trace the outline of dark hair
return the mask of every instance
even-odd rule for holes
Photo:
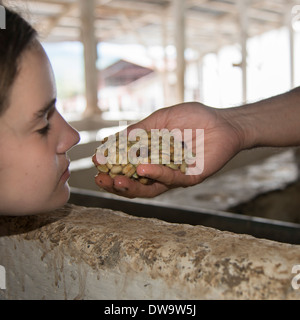
[[[33,40],[37,38],[37,33],[28,22],[27,22],[17,13],[5,7],[6,17],[6,29],[1,29],[0,32],[0,116],[7,110],[9,103],[9,99],[12,86],[17,76],[21,57],[24,52],[33,42]]]

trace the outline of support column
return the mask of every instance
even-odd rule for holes
[[[294,88],[295,86],[295,38],[294,29],[292,23],[292,14],[291,16],[293,6],[293,2],[290,0],[288,3],[287,7],[286,18],[286,24],[288,28],[289,43],[290,63],[290,89]]]
[[[247,50],[248,28],[248,19],[247,14],[248,4],[248,0],[238,0],[239,26],[240,24],[240,40],[242,59],[241,63],[242,75],[242,96],[243,102],[244,104],[247,100]]]
[[[163,67],[162,76],[163,92],[163,96],[164,100],[163,104],[166,105],[168,104],[168,63],[167,50],[166,52],[167,46],[167,22],[165,18],[165,15],[166,11],[163,11],[163,13],[161,17],[161,26],[162,24],[161,31],[162,40],[163,54]]]
[[[197,66],[198,84],[198,100],[201,102],[203,102],[204,98],[203,89],[203,55],[199,56],[199,57],[197,61]]]
[[[84,114],[86,116],[90,116],[101,113],[98,107],[98,72],[96,64],[97,62],[97,41],[95,35],[95,29],[94,25],[95,21],[94,13],[95,9],[95,0],[79,0],[81,16],[81,33],[82,41],[84,48],[84,56],[85,78],[85,86],[86,104],[86,108]]]
[[[177,55],[177,65],[176,69],[177,81],[177,102],[180,103],[184,101],[185,81],[185,71],[186,67],[184,54],[186,45],[185,26],[186,0],[174,0],[175,10],[175,43]]]
[[[294,31],[290,23],[289,28],[289,36],[290,54],[290,87],[291,89],[295,87],[295,62],[294,45]]]

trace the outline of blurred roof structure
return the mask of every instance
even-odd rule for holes
[[[147,46],[156,45],[173,44],[176,36],[176,30],[174,16],[174,0],[95,0],[95,33],[98,41],[121,43],[137,43]],[[186,47],[193,48],[200,53],[213,52],[224,45],[239,42],[240,36],[240,15],[239,0],[186,0]],[[27,13],[28,17],[39,31],[43,41],[81,41],[81,14],[78,0],[27,0],[17,1],[3,0],[5,4],[15,4]],[[291,18],[291,8],[300,3],[300,1],[290,0],[242,0],[248,21],[247,35],[250,37],[281,26],[287,24],[287,19]]]
[[[144,67],[125,60],[121,59],[101,71],[100,74],[101,80],[105,86],[125,86],[149,74],[153,72],[153,70],[149,68]]]
[[[289,29],[289,36],[291,80],[291,88],[294,83],[295,56],[294,51],[294,31],[292,26],[295,20],[300,20],[300,0],[1,0],[6,5],[16,6],[33,25],[39,33],[42,41],[47,42],[74,41],[81,41],[84,46],[85,78],[86,82],[87,114],[94,114],[98,112],[97,83],[98,79],[96,66],[97,60],[96,48],[98,42],[105,42],[123,44],[139,44],[145,47],[158,46],[165,48],[170,45],[174,45],[176,49],[176,103],[184,102],[186,61],[184,49],[189,48],[197,52],[199,61],[207,53],[216,52],[226,45],[239,44],[241,52],[241,61],[243,101],[247,102],[247,39],[256,35],[285,26]]]

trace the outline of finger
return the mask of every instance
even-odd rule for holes
[[[95,178],[95,182],[99,187],[104,189],[108,189],[113,187],[113,179],[107,174],[103,173],[99,173]]]
[[[103,173],[99,173],[95,178],[95,181],[98,186],[108,192],[129,198],[141,197],[146,198],[151,198],[156,196],[168,190],[168,187],[163,185],[159,183],[154,183],[151,185],[144,185],[137,181],[128,178],[124,176],[118,176],[113,179],[108,175]]]
[[[130,181],[126,181],[129,179],[124,176],[120,183],[115,184],[115,179],[113,179],[108,175],[104,173],[100,173],[95,177],[95,181],[98,186],[106,191],[110,193],[121,195],[121,193],[125,192],[128,190],[126,189],[130,187]]]
[[[138,175],[153,179],[167,186],[175,187],[182,186],[187,186],[191,185],[191,183],[189,177],[184,174],[179,171],[181,170],[174,170],[169,168],[165,166],[152,164],[142,164],[137,167],[137,171]]]
[[[156,182],[150,185],[145,185],[135,180],[130,179],[124,176],[117,176],[114,180],[114,186],[113,186],[115,193],[122,196],[130,198],[140,197],[147,198],[151,198],[156,196],[168,190],[168,187],[160,183]]]

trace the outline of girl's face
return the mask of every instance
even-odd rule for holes
[[[60,207],[68,201],[69,195],[69,187],[67,181],[69,177],[69,160],[66,153],[70,148],[79,142],[79,135],[73,128],[69,126],[55,108],[56,88],[53,73],[48,59],[41,45],[38,44],[23,54],[20,64],[20,71],[13,85],[9,102],[9,107],[0,118],[0,214],[15,215],[33,214],[51,210]]]

